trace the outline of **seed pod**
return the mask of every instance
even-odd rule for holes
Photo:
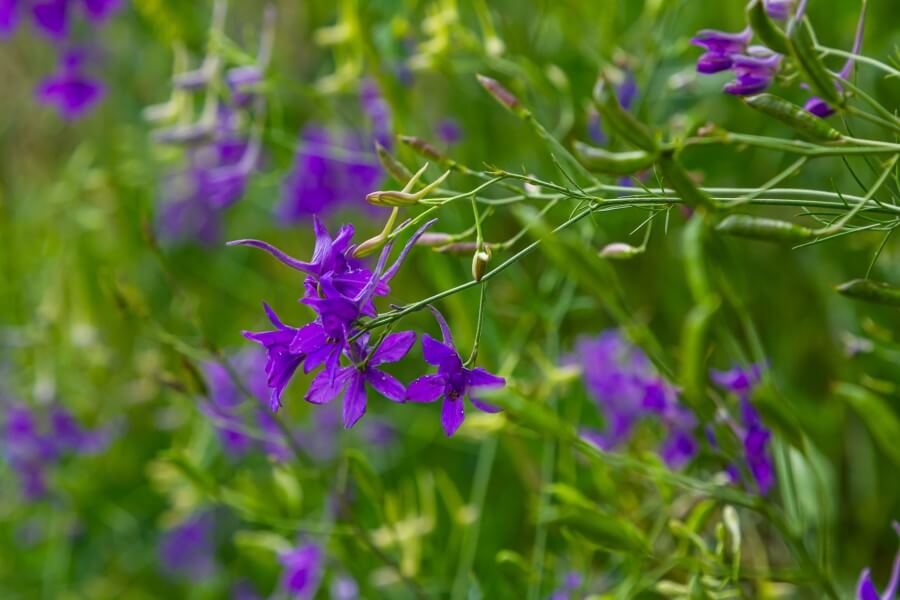
[[[528,110],[523,106],[519,99],[495,79],[480,74],[476,74],[477,79],[484,89],[494,97],[494,99],[507,109],[520,117],[530,114]]]
[[[478,283],[483,277],[491,257],[490,251],[486,248],[479,250],[473,255],[472,266],[472,273],[473,279]]]
[[[843,101],[832,77],[821,61],[816,50],[811,26],[806,18],[801,22],[796,24],[789,38],[791,53],[795,59],[800,69],[806,76],[809,83],[818,96],[833,106],[843,106]]]
[[[406,182],[412,177],[412,173],[392,155],[388,151],[385,147],[376,140],[375,145],[376,149],[376,153],[380,163],[387,173],[397,182]]]
[[[900,306],[900,288],[889,285],[884,283],[861,279],[857,279],[839,285],[835,289],[840,293],[848,297],[873,303],[883,304],[893,306]]]
[[[841,133],[827,124],[824,120],[809,113],[803,108],[775,95],[764,93],[745,98],[745,102],[751,107],[786,124],[805,137],[813,141],[822,142],[835,142],[843,139]]]
[[[423,140],[415,136],[399,135],[398,138],[400,142],[408,146],[413,150],[422,156],[430,160],[441,163],[447,160],[447,157],[435,147]]]
[[[591,171],[618,176],[629,175],[648,168],[655,162],[655,156],[643,151],[638,151],[615,153],[577,141],[574,144],[575,154],[579,161]]]
[[[662,154],[659,158],[657,163],[664,178],[687,205],[694,209],[703,208],[713,210],[717,208],[713,199],[704,191],[697,186],[680,163],[675,157],[673,152],[669,151]]]
[[[716,226],[716,231],[739,237],[765,241],[786,242],[792,243],[806,240],[814,236],[814,232],[807,228],[790,222],[747,215],[729,215]]]
[[[603,78],[600,78],[594,88],[593,95],[593,101],[605,124],[609,126],[616,134],[635,147],[653,154],[657,153],[657,146],[654,134],[648,126],[637,119],[622,107],[618,99],[613,86]]]
[[[753,31],[762,41],[767,47],[780,54],[789,54],[790,52],[788,39],[784,33],[777,27],[769,16],[765,8],[763,0],[752,0],[747,9],[748,20]]]
[[[614,242],[605,246],[600,250],[599,255],[601,258],[605,258],[623,260],[629,259],[644,252],[642,248],[635,247],[629,244],[620,242]]]

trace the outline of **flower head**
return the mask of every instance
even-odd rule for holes
[[[430,364],[438,367],[437,373],[420,377],[411,382],[406,391],[405,400],[415,402],[430,402],[443,398],[441,424],[447,436],[452,436],[464,420],[464,400],[467,396],[474,407],[485,412],[494,413],[499,409],[478,399],[473,394],[481,390],[501,387],[505,385],[505,379],[492,374],[481,368],[470,369],[465,367],[454,345],[449,327],[443,317],[435,308],[431,309],[439,324],[442,334],[442,341],[438,341],[426,334],[422,334],[422,347],[425,360]]]

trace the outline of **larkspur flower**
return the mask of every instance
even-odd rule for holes
[[[343,393],[343,426],[349,429],[364,415],[367,405],[366,383],[387,399],[397,402],[404,402],[406,389],[397,379],[377,367],[383,364],[399,361],[406,356],[414,343],[417,335],[411,331],[388,334],[375,349],[368,349],[366,336],[350,347],[351,353],[358,364],[341,368],[332,374],[327,369],[320,372],[312,382],[305,399],[313,404],[325,404]]]
[[[308,600],[314,596],[319,586],[322,577],[323,561],[322,550],[316,544],[306,543],[281,554],[279,558],[283,571],[280,588],[291,597],[303,600]]]
[[[772,433],[764,426],[758,413],[752,404],[750,398],[754,388],[761,380],[763,365],[752,365],[746,368],[735,366],[727,371],[710,370],[710,378],[716,385],[738,397],[740,405],[741,425],[732,425],[743,444],[746,464],[760,493],[765,496],[776,482],[774,464],[768,448]],[[733,465],[728,469],[733,479],[739,480],[739,469]]]
[[[275,412],[281,405],[280,399],[284,389],[297,368],[302,364],[306,373],[324,365],[324,374],[329,386],[336,386],[342,382],[339,378],[341,356],[357,351],[348,341],[356,335],[355,323],[361,315],[375,316],[373,296],[386,294],[389,289],[388,284],[397,272],[415,243],[436,220],[428,221],[412,235],[392,265],[385,271],[386,263],[394,242],[387,243],[382,250],[376,268],[370,271],[353,258],[350,240],[353,234],[352,226],[344,226],[333,240],[326,229],[316,218],[316,245],[311,262],[303,262],[289,256],[267,243],[257,240],[236,240],[228,245],[246,245],[266,250],[284,264],[307,274],[304,286],[306,293],[302,301],[317,313],[316,319],[300,328],[286,327],[266,304],[266,311],[276,330],[257,333],[245,332],[244,336],[264,346],[268,354],[266,369],[269,387],[272,391],[271,408]],[[348,418],[345,422],[355,423],[356,419]],[[352,391],[358,392],[358,382]],[[334,396],[342,391],[339,387]],[[355,414],[355,407],[349,414]]]
[[[459,142],[462,136],[462,130],[459,124],[455,119],[449,118],[444,118],[439,124],[437,128],[438,137],[446,144],[451,145]]]
[[[871,578],[871,571],[868,567],[861,572],[857,587],[856,600],[895,600],[900,584],[900,552],[898,552],[895,558],[890,579],[886,587],[883,592],[879,594]],[[900,523],[894,521],[893,527],[899,536],[900,534]]]
[[[659,421],[667,431],[667,436],[660,447],[660,455],[670,468],[680,468],[697,453],[697,444],[693,434],[697,422],[692,413],[678,402],[678,389],[657,374],[648,358],[639,348],[628,341],[619,330],[608,330],[595,337],[582,339],[577,346],[574,359],[581,368],[587,390],[596,402],[606,421],[605,431],[584,430],[581,435],[604,450],[610,450],[625,442],[631,435],[634,427],[641,419],[648,418]]]
[[[84,73],[86,54],[81,51],[69,51],[63,55],[57,73],[45,79],[37,88],[37,97],[43,103],[55,106],[63,117],[70,120],[78,118],[82,116],[101,100],[105,93],[105,89],[102,83],[89,77]]]
[[[767,89],[772,83],[780,67],[782,60],[782,56],[763,47],[754,46],[749,49],[747,54],[740,54],[732,55],[732,69],[735,74],[735,80],[725,85],[723,89],[726,93],[743,96],[757,94]]]
[[[505,379],[490,373],[482,368],[468,369],[464,364],[454,345],[450,330],[442,315],[436,309],[431,308],[441,330],[443,341],[438,341],[426,334],[422,334],[422,346],[425,362],[438,367],[438,372],[420,377],[412,381],[406,390],[406,400],[414,402],[432,402],[443,398],[441,422],[446,435],[451,437],[464,421],[464,400],[467,396],[473,406],[484,412],[496,413],[499,409],[478,399],[474,394],[481,390],[501,387],[505,385]]]

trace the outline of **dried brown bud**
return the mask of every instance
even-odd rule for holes
[[[423,157],[436,162],[441,163],[447,160],[447,157],[436,148],[427,142],[417,137],[413,136],[399,135],[398,138],[400,142],[408,146]]]
[[[527,111],[515,95],[514,95],[495,79],[479,74],[475,75],[480,83],[501,105],[520,116],[527,113]]]
[[[415,245],[429,247],[435,247],[448,245],[452,242],[453,236],[447,233],[433,232],[426,232],[416,240]]]

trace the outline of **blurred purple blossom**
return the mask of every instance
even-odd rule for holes
[[[84,72],[85,63],[87,59],[86,53],[81,51],[70,51],[62,55],[57,73],[46,78],[39,85],[36,92],[37,97],[42,103],[55,106],[62,116],[68,120],[76,119],[82,116],[96,104],[100,101],[105,93],[105,88],[102,83],[87,76]]]
[[[23,495],[31,501],[47,494],[46,472],[67,454],[93,455],[103,451],[112,440],[113,432],[111,428],[86,430],[78,423],[68,410],[58,405],[52,406],[48,411],[46,427],[41,428],[37,414],[26,406],[18,404],[6,405],[6,419],[3,431],[3,451],[13,470],[19,477]]]
[[[437,131],[439,139],[446,144],[451,145],[456,143],[462,138],[462,130],[458,122],[454,119],[448,117],[442,120],[438,125]]]
[[[315,594],[322,578],[323,560],[322,550],[317,545],[310,543],[305,543],[280,555],[279,560],[283,568],[281,583],[281,588],[292,598],[303,600],[311,599]]]
[[[784,20],[789,17],[795,3],[795,0],[765,0],[764,4],[766,11],[771,18],[779,20]]]
[[[164,533],[159,545],[159,557],[164,571],[170,576],[198,582],[208,578],[216,571],[216,565],[214,559],[215,546],[213,537],[214,529],[214,520],[210,513],[193,516],[177,526]]]
[[[586,388],[596,403],[606,422],[605,431],[585,430],[581,435],[604,450],[610,450],[622,444],[630,437],[634,427],[641,419],[652,418],[660,421],[668,433],[659,451],[662,458],[671,468],[680,468],[696,454],[697,444],[693,434],[697,422],[692,413],[679,403],[677,389],[658,374],[645,354],[636,346],[627,340],[620,330],[605,330],[595,337],[580,340],[573,357],[581,368]]]

